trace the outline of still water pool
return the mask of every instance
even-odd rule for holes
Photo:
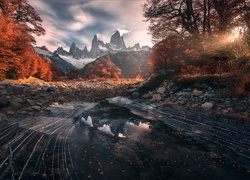
[[[115,179],[216,179],[250,179],[250,140],[249,122],[231,117],[213,115],[163,104],[154,104],[137,100],[133,100],[123,97],[117,97],[98,103],[86,103],[72,102],[60,105],[56,104],[50,107],[50,111],[30,116],[25,116],[0,122],[0,179]]]

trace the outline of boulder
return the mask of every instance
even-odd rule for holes
[[[156,101],[161,101],[162,99],[161,95],[159,94],[154,94],[153,96],[153,100]]]
[[[27,99],[28,104],[31,106],[35,106],[36,105],[35,101],[31,99]]]
[[[16,98],[12,101],[22,104],[24,104],[24,100],[21,98]]]
[[[214,106],[214,104],[210,102],[205,102],[205,103],[201,105],[201,108],[205,110],[211,110]]]
[[[136,91],[132,93],[131,97],[134,98],[139,98],[140,95],[139,92]]]
[[[8,80],[2,80],[4,81],[0,81],[0,85],[5,86],[10,85],[12,83]]]
[[[203,95],[203,92],[195,89],[193,92],[193,95],[197,97]]]
[[[14,110],[18,110],[22,108],[22,105],[19,103],[14,101],[10,101],[9,106]]]
[[[165,87],[160,87],[159,89],[158,87],[157,93],[162,94],[164,94],[165,90],[166,90]]]
[[[9,102],[9,100],[5,97],[0,97],[0,108],[2,108],[8,106]]]

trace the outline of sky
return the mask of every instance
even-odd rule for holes
[[[66,50],[68,50],[72,42],[76,43],[77,47],[83,49],[85,44],[90,51],[92,40],[95,34],[105,43],[110,41],[111,35],[118,29],[123,35],[126,46],[132,46],[137,43],[144,45],[152,46],[151,37],[148,33],[148,27],[149,23],[145,21],[141,5],[147,0],[29,0],[29,2],[36,10],[43,20],[42,26],[46,31],[46,36],[35,37],[37,42],[36,46],[41,46],[45,45],[50,51],[55,51],[58,47],[62,47]]]

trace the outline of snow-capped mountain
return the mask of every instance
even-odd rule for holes
[[[134,51],[143,50],[147,51],[151,48],[147,46],[144,46],[141,47],[139,43],[136,44],[132,47],[126,47],[123,36],[121,36],[120,32],[117,30],[111,37],[109,43],[105,43],[101,40],[97,38],[97,35],[94,35],[92,42],[90,51],[89,52],[86,46],[82,49],[78,48],[74,42],[71,44],[69,52],[68,52],[61,47],[57,47],[59,48],[54,52],[60,55],[67,56],[71,56],[76,59],[80,59],[84,58],[91,59],[96,59],[96,58],[106,54],[109,52],[114,53],[120,51]]]
[[[141,47],[139,43],[136,44],[132,47],[126,47],[124,40],[119,31],[116,31],[111,37],[109,43],[105,43],[101,40],[95,35],[92,41],[91,49],[89,51],[86,46],[82,49],[78,48],[74,42],[70,46],[69,52],[60,47],[53,53],[48,50],[45,46],[41,47],[36,47],[35,49],[38,54],[45,59],[50,60],[56,66],[63,76],[67,76],[71,74],[77,74],[84,77],[87,70],[90,64],[95,67],[96,64],[100,63],[98,59],[100,58],[112,62],[114,66],[120,69],[121,71],[120,77],[127,78],[132,78],[138,76],[143,76],[147,75],[149,71],[149,67],[147,63],[148,56],[150,47],[146,46]]]

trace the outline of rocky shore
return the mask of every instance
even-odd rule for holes
[[[127,96],[131,94],[131,89],[133,89],[134,80],[118,81],[109,80],[107,81],[98,81],[94,80],[86,81],[79,81],[57,82],[53,82],[49,83],[47,82],[16,84],[9,80],[5,80],[0,82],[0,120],[3,120],[9,117],[28,114],[31,115],[37,112],[46,111],[49,106],[54,103],[62,103],[71,101],[92,102],[97,102],[104,99],[117,96]]]
[[[145,99],[162,102],[174,104],[180,106],[184,106],[199,109],[203,111],[207,111],[213,113],[225,114],[230,115],[242,117],[243,119],[250,120],[250,96],[234,96],[226,94],[230,91],[230,87],[216,86],[212,85],[203,81],[199,82],[195,82],[189,83],[185,82],[181,82],[170,80],[159,80],[159,77],[154,77],[145,81],[139,86],[138,91],[133,94],[135,96],[140,96]],[[161,81],[156,88],[149,90],[145,91],[145,89],[150,89],[151,85],[156,83],[157,81]],[[145,92],[139,93],[142,88]]]

